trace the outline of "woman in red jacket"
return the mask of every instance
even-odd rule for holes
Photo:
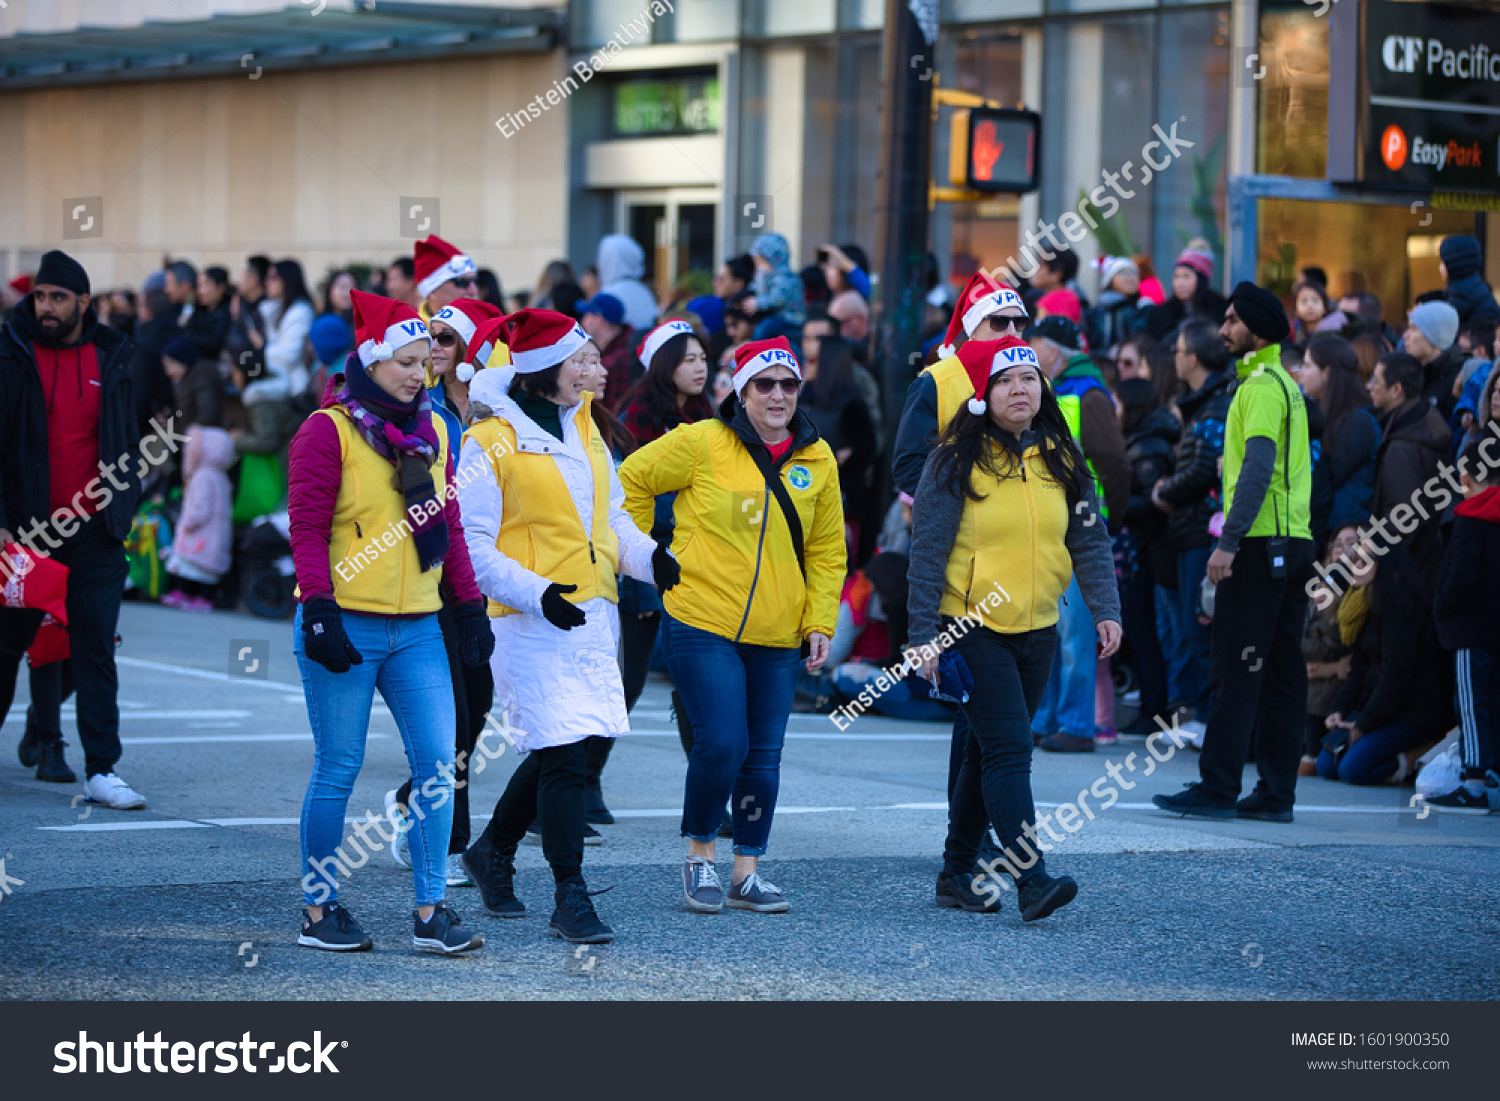
[[[463,536],[447,430],[432,413],[424,385],[431,344],[425,324],[406,304],[355,291],[356,351],[330,380],[321,408],[303,423],[290,446],[290,531],[299,595],[293,647],[302,675],[315,746],[314,768],[302,811],[301,841],[306,909],[299,944],[331,951],[368,951],[372,942],[337,898],[339,881],[368,861],[371,824],[387,842],[384,817],[368,813],[346,846],[341,845],[347,806],[363,760],[373,694],[378,687],[400,730],[414,780],[408,811],[414,820],[410,852],[415,888],[414,945],[450,954],[476,950],[484,939],[467,931],[445,900],[447,852],[453,815],[454,708],[452,681],[437,615],[442,604],[439,583],[449,585],[462,662],[468,667],[486,663],[495,645]]]

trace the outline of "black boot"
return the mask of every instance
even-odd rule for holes
[[[585,749],[584,790],[584,819],[586,823],[598,825],[615,825],[615,819],[605,804],[602,794],[601,777],[614,743],[614,738],[593,736],[587,739]]]
[[[28,705],[23,736],[18,746],[18,756],[20,764],[25,768],[36,768],[39,754],[39,734],[35,720],[34,708]]]
[[[613,930],[601,921],[594,908],[591,897],[581,876],[575,876],[556,885],[556,908],[550,922],[550,932],[570,943],[581,944],[607,943],[613,940]]]
[[[60,738],[47,740],[39,740],[37,744],[38,756],[35,777],[41,781],[56,783],[74,783],[78,778],[66,763],[64,751],[65,742]]]
[[[513,890],[514,868],[514,853],[506,854],[493,844],[486,829],[475,844],[462,855],[463,863],[481,893],[482,900],[487,910],[501,918],[520,918],[526,915],[526,907],[515,895]]]

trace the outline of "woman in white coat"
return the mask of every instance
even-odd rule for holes
[[[489,599],[497,646],[492,661],[498,698],[518,748],[529,754],[513,775],[484,833],[463,857],[489,911],[503,917],[524,917],[526,907],[513,895],[514,852],[534,819],[542,825],[543,849],[557,884],[551,932],[573,943],[607,943],[614,935],[595,912],[582,876],[585,738],[628,733],[624,695],[615,658],[619,637],[615,573],[669,588],[680,578],[675,559],[631,522],[610,454],[590,415],[589,381],[598,370],[599,351],[573,320],[552,311],[528,309],[476,329],[469,353],[481,364],[497,339],[509,345],[512,364],[480,371],[470,385],[470,428],[464,437],[457,480],[467,542],[480,589]]]

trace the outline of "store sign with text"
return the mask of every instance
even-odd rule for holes
[[[1329,176],[1333,181],[1428,189],[1500,192],[1500,13],[1445,5],[1377,0],[1361,0],[1335,8],[1330,17]]]
[[[716,74],[675,76],[661,79],[625,80],[615,84],[612,91],[613,105],[612,130],[616,136],[656,136],[713,132],[720,127],[720,101],[718,80]]]

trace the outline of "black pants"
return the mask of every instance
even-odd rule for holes
[[[967,664],[975,682],[969,702],[961,706],[971,728],[964,761],[950,804],[949,830],[944,856],[945,875],[971,871],[988,821],[994,823],[1001,844],[1021,881],[1045,869],[1037,844],[1023,832],[1030,825],[1034,834],[1036,818],[1029,777],[1033,752],[1031,721],[1047,688],[1057,644],[1056,627],[1006,635],[975,627],[956,642],[955,649]]]
[[[455,740],[454,811],[449,850],[450,855],[463,853],[469,846],[471,830],[469,791],[469,766],[479,736],[485,726],[485,717],[492,705],[494,692],[493,674],[488,663],[475,668],[464,667],[461,661],[458,634],[449,605],[446,601],[437,614],[448,659],[455,703]],[[403,806],[409,805],[412,782],[409,778],[398,791],[397,801]]]
[[[27,713],[27,726],[41,741],[54,741],[62,738],[60,707],[74,692],[71,658],[61,661],[39,666],[30,666],[29,673],[31,704]]]
[[[1130,640],[1139,679],[1140,702],[1139,715],[1145,717],[1166,715],[1169,703],[1168,670],[1157,631],[1155,595],[1156,582],[1149,554],[1144,546],[1137,551],[1137,567],[1122,585],[1122,624],[1126,637]]]
[[[514,852],[533,821],[540,822],[543,851],[558,884],[581,875],[583,852],[583,786],[586,744],[585,740],[566,745],[530,751],[513,774],[486,830],[492,845],[507,854]]]
[[[120,757],[118,689],[114,642],[128,567],[123,544],[109,534],[100,515],[96,514],[49,556],[70,568],[66,600],[71,658],[76,686],[78,736],[84,750],[86,776],[112,772]],[[0,719],[10,709],[21,660],[34,639],[44,614],[36,610],[0,608]]]
[[[1205,796],[1224,805],[1238,798],[1253,734],[1256,747],[1255,760],[1265,798],[1274,806],[1289,808],[1294,804],[1298,764],[1303,748],[1306,728],[1307,678],[1301,643],[1309,598],[1306,587],[1312,576],[1312,541],[1288,540],[1286,577],[1272,578],[1266,537],[1243,538],[1228,577],[1217,586],[1211,640],[1211,675],[1213,695],[1199,764]]]

